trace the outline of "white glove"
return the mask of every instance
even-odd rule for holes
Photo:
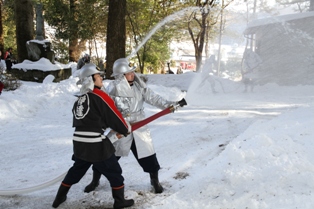
[[[119,133],[119,138],[117,134],[118,134],[118,133],[113,130],[110,130],[108,134],[108,130],[106,130],[104,134],[104,136],[105,134],[108,139],[109,137],[109,140],[113,143],[120,139],[120,138],[125,137],[122,134],[120,134]],[[128,133],[130,133],[132,129],[132,128],[131,124],[127,121],[125,119],[126,124],[127,122],[128,128]]]
[[[120,139],[117,137],[117,132],[116,132],[112,130],[107,134],[107,138],[111,141],[112,144],[118,140]]]

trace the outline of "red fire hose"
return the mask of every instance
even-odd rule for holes
[[[140,121],[136,122],[132,124],[132,131],[134,131],[143,126],[160,117],[164,115],[168,114],[172,112],[174,112],[175,108],[174,106],[171,106],[147,118]]]
[[[54,179],[46,183],[36,186],[28,188],[23,189],[7,190],[0,190],[0,196],[9,196],[14,195],[31,192],[34,191],[41,189],[56,183],[57,182],[61,181],[61,179],[65,176],[67,172],[65,172],[65,173]],[[134,131],[143,126],[158,118],[162,116],[170,113],[175,111],[178,106],[179,108],[179,105],[175,107],[173,106],[171,106],[147,118],[132,124],[132,131]],[[186,105],[185,99],[183,104]]]

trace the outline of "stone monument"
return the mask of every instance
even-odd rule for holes
[[[12,70],[10,72],[16,76],[20,80],[28,81],[43,82],[46,76],[51,75],[55,76],[54,82],[58,82],[65,79],[69,78],[72,74],[71,66],[61,67],[66,65],[63,65],[61,63],[56,65],[54,52],[51,49],[51,44],[49,40],[45,40],[44,27],[44,19],[42,13],[42,4],[38,3],[36,6],[36,38],[33,40],[31,40],[26,43],[28,55],[28,60],[24,60],[23,62],[12,66]]]
[[[44,19],[42,13],[42,5],[43,4],[40,3],[36,4],[36,36],[35,40],[31,40],[27,42],[28,59],[32,61],[37,61],[41,58],[43,57],[48,59],[53,63],[55,62],[55,58],[54,53],[51,49],[51,43],[47,40],[45,40],[44,35],[45,37],[44,30]]]

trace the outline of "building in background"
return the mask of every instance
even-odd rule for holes
[[[262,61],[262,63],[258,72],[259,82],[261,84],[273,82],[283,85],[312,84],[314,79],[314,12],[304,12],[306,13],[292,14],[255,20],[249,23],[244,32],[245,37],[247,37],[248,41],[247,47],[259,55]]]

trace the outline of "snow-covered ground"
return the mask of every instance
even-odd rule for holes
[[[173,208],[244,209],[288,209],[293,208],[312,209],[314,204],[314,86],[281,86],[270,84],[256,87],[253,93],[242,93],[244,86],[240,83],[215,78],[215,87],[218,93],[212,94],[209,81],[201,84],[202,75],[198,73],[187,73],[176,75],[148,75],[148,86],[169,100],[176,101],[186,96],[188,105],[149,124],[160,166],[160,181],[166,190],[161,194],[154,194],[150,185],[149,174],[143,172],[132,154],[120,160],[126,187],[126,197],[135,199],[134,209],[148,209],[152,208],[165,209]],[[43,209],[50,208],[55,196],[61,180],[54,184],[32,192],[15,195],[6,195],[6,193],[36,186],[49,182],[66,172],[72,164],[72,106],[76,98],[72,96],[79,90],[76,84],[77,78],[71,78],[58,83],[47,82],[42,83],[22,82],[22,86],[15,91],[3,92],[0,98],[0,150],[1,154],[0,189],[0,209]],[[112,208],[113,201],[110,188],[106,178],[102,176],[100,185],[95,191],[87,194],[82,191],[92,178],[91,168],[80,182],[72,187],[68,194],[67,201],[58,207],[62,209],[73,209]],[[147,117],[160,111],[149,105],[145,105]],[[110,81],[104,80],[105,85]]]

